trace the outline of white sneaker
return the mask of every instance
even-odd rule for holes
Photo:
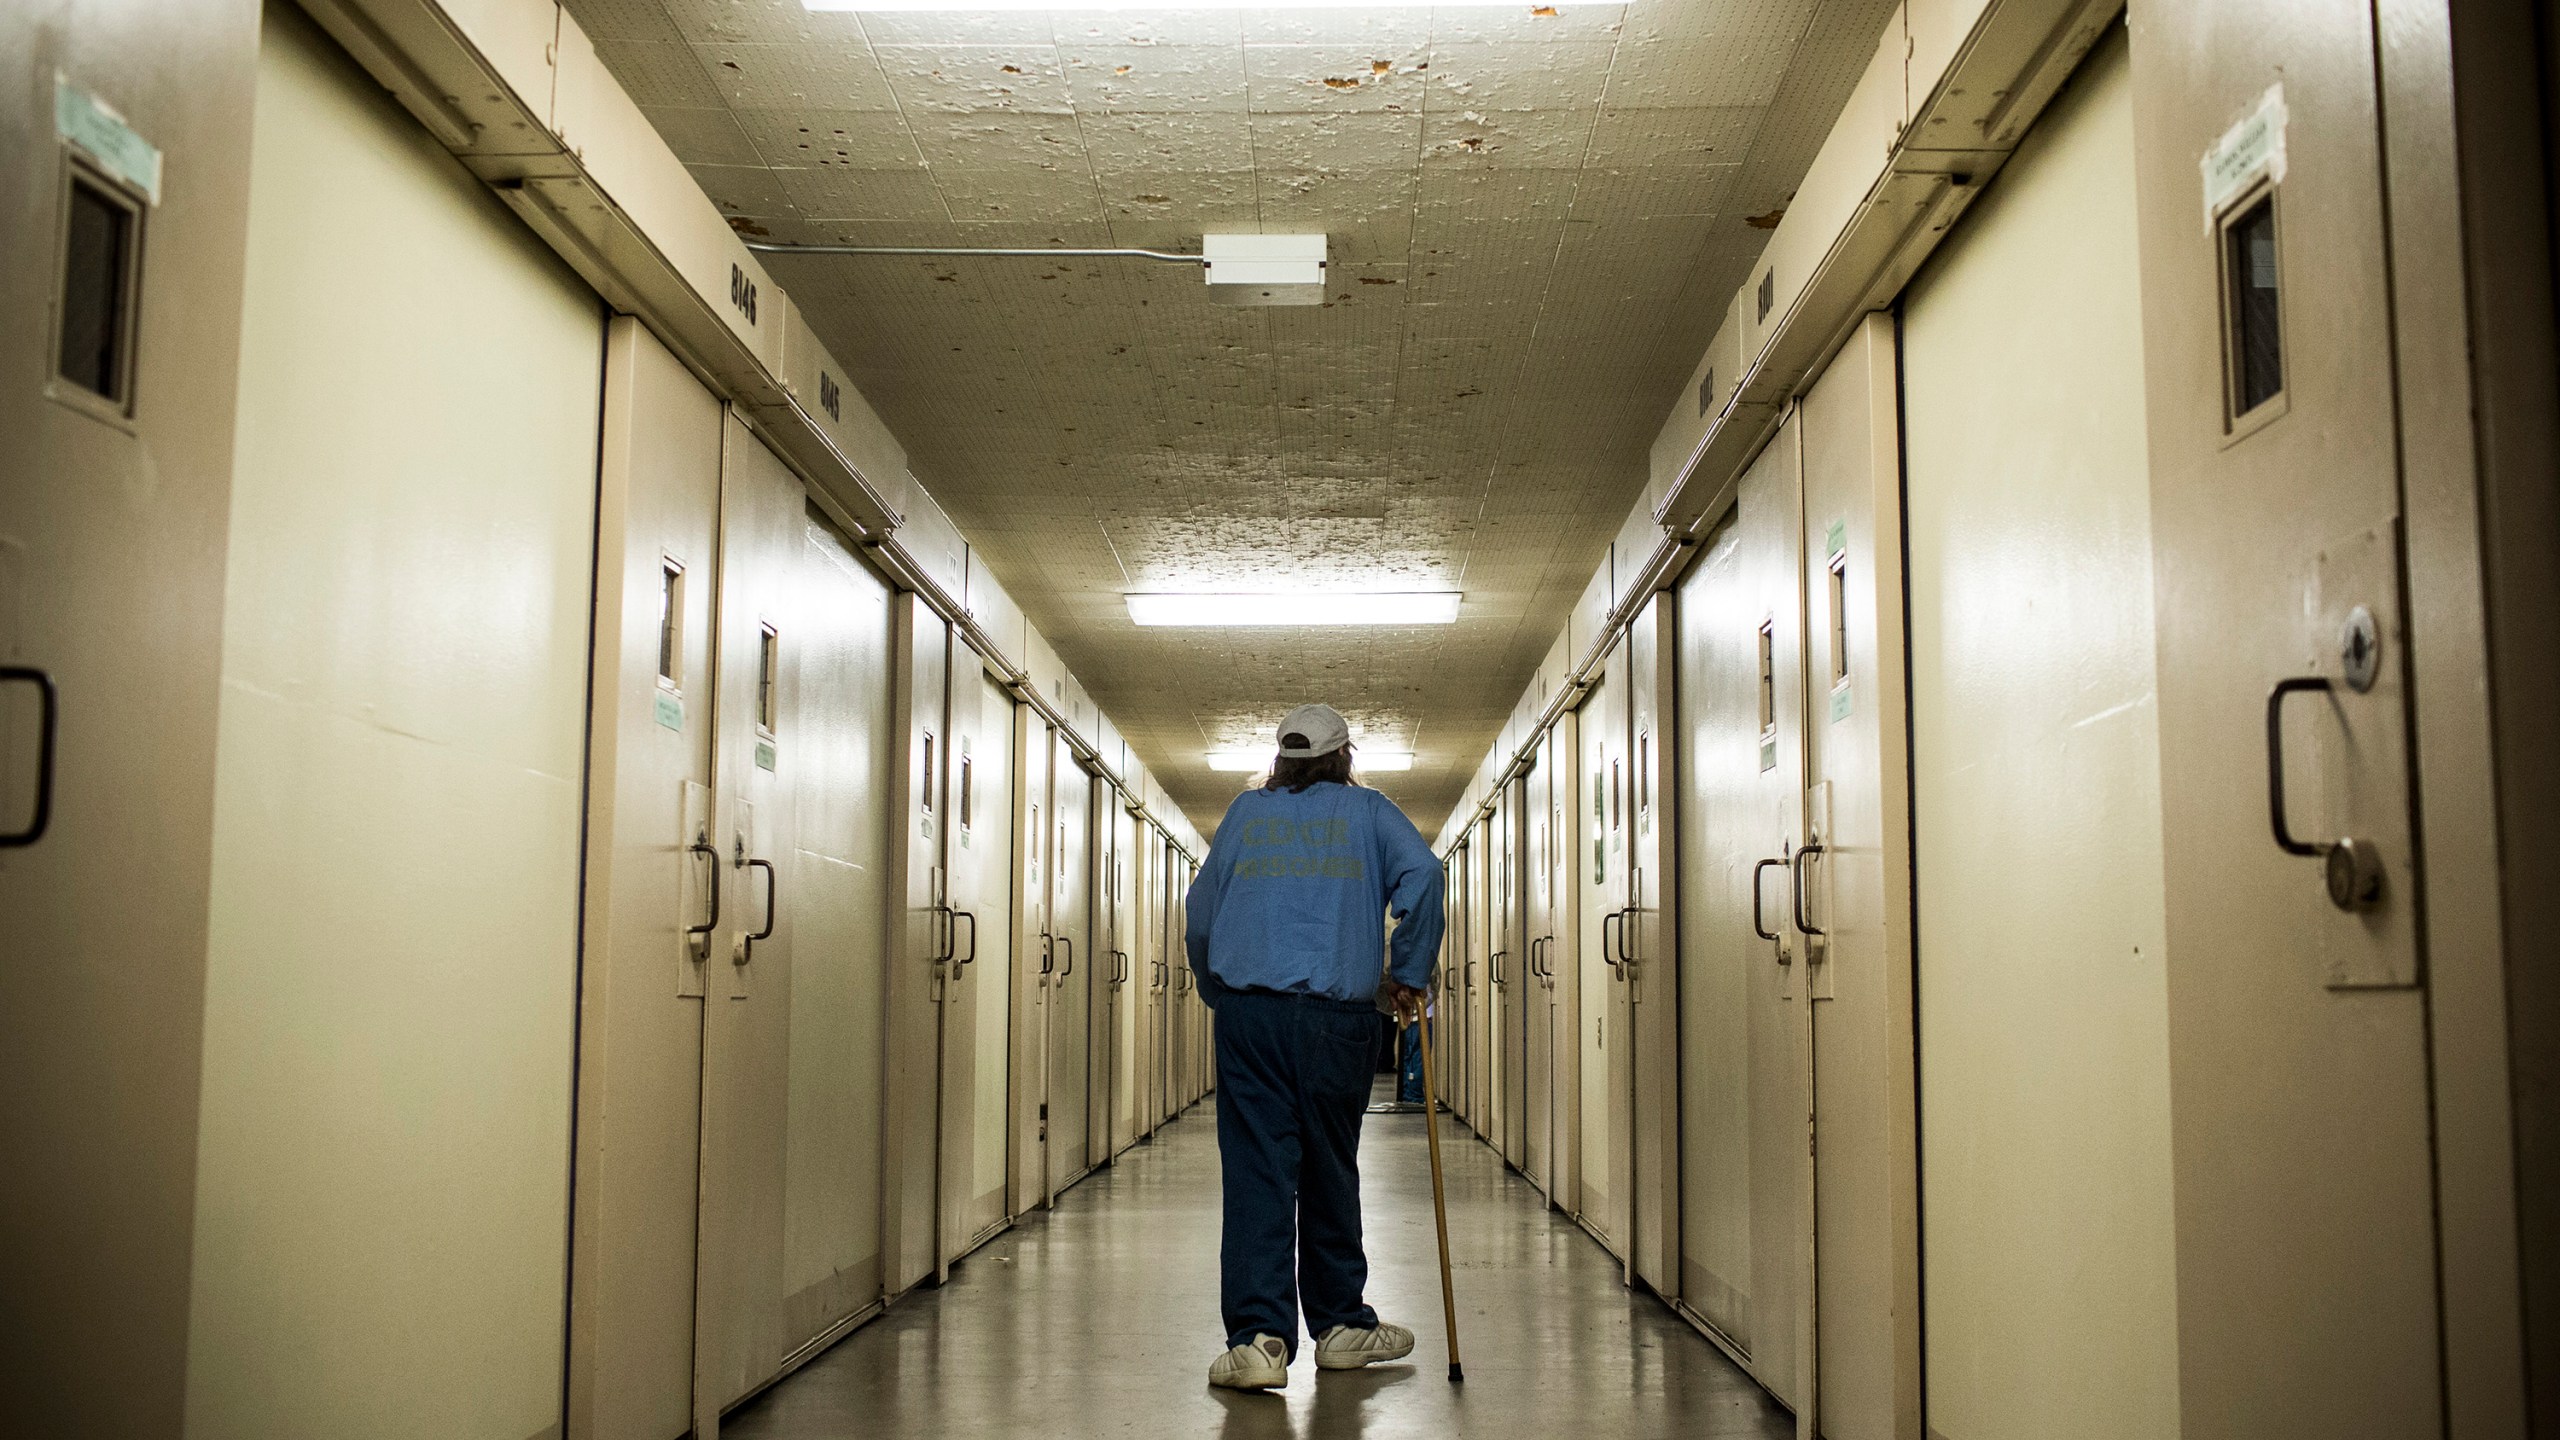
[[[1207,1380],[1211,1386],[1241,1390],[1267,1390],[1285,1386],[1289,1360],[1285,1342],[1278,1336],[1261,1333],[1250,1344],[1233,1347],[1212,1362]]]
[[[1415,1343],[1413,1331],[1403,1327],[1382,1322],[1371,1330],[1342,1325],[1331,1328],[1317,1339],[1315,1362],[1319,1368],[1332,1370],[1358,1369],[1369,1364],[1402,1359],[1411,1353]]]

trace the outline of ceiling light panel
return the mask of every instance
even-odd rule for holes
[[[1180,12],[1261,10],[1285,12],[1319,10],[1374,10],[1388,8],[1491,8],[1521,10],[1595,4],[1623,5],[1626,0],[1544,0],[1543,7],[1533,7],[1516,0],[1395,0],[1392,7],[1373,0],[1187,0],[1005,0],[803,0],[806,10],[875,13],[900,13],[1161,11]]]
[[[1131,593],[1125,597],[1131,622],[1143,627],[1198,627],[1253,628],[1334,626],[1408,626],[1452,624],[1457,618],[1462,594],[1453,590],[1362,594],[1282,592],[1188,594],[1184,593]]]

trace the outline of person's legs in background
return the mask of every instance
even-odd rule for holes
[[[1424,1100],[1424,1081],[1420,1043],[1420,1027],[1431,1023],[1427,1018],[1403,1025],[1399,1032],[1400,1066],[1398,1099],[1402,1103],[1420,1105]]]

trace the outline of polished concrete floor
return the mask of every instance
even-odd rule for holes
[[[1420,1337],[1411,1361],[1357,1372],[1317,1373],[1305,1342],[1285,1391],[1244,1395],[1207,1388],[1205,1368],[1221,1347],[1217,1285],[1219,1182],[1213,1097],[960,1264],[945,1288],[913,1294],[733,1416],[721,1429],[739,1440],[814,1440],[818,1437],[1212,1436],[1230,1440],[1422,1437],[1791,1437],[1794,1422],[1721,1354],[1650,1295],[1624,1287],[1617,1262],[1478,1140],[1442,1118],[1465,1384],[1447,1382],[1425,1139],[1419,1114],[1368,1116],[1361,1148],[1373,1306]]]

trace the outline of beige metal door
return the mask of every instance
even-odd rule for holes
[[[780,957],[788,962],[787,1086],[781,1105],[766,1112],[784,1132],[784,1222],[779,1263],[786,1366],[806,1357],[883,1296],[882,1195],[885,1180],[883,1075],[892,911],[889,871],[894,821],[878,798],[892,791],[896,713],[892,691],[893,591],[825,524],[804,515],[789,632],[782,635],[781,757],[795,795],[794,843],[783,866],[780,902],[793,941]]]
[[[1734,505],[1678,587],[1681,964],[1681,1299],[1774,1395],[1801,1410],[1810,1358],[1806,1337],[1811,1205],[1808,985],[1811,917],[1797,915],[1797,872],[1804,868],[1801,547],[1797,422],[1791,417],[1742,478]]]
[[[0,914],[7,915],[9,963],[0,966],[0,1082],[14,1098],[0,1124],[0,1213],[0,1322],[13,1337],[0,1369],[15,1423],[48,1434],[175,1435],[181,1426],[194,1206],[216,713],[233,443],[259,7],[161,0],[119,5],[15,4],[0,8],[0,113],[9,115],[0,181],[0,326],[18,353],[0,397],[0,668],[0,835]],[[131,327],[90,329],[90,379],[124,337],[130,413],[62,374],[56,294],[76,272],[102,297],[127,276],[112,226],[87,227],[68,245],[76,178],[141,211],[147,250]],[[116,109],[164,161],[158,203],[92,167],[53,129],[58,84]],[[41,684],[57,686],[59,725],[49,773],[43,762]],[[40,838],[29,837],[48,781],[52,815]]]
[[[1628,825],[1626,731],[1627,655],[1621,644],[1612,649],[1579,712],[1581,806],[1586,837],[1575,863],[1579,872],[1580,1098],[1580,1218],[1623,1260],[1628,1258],[1627,1205],[1632,1183],[1628,1172],[1633,1084],[1620,926],[1627,920]]]
[[[590,740],[570,1338],[568,1432],[573,1437],[631,1436],[670,1440],[690,1429],[705,970],[715,888],[731,893],[710,814],[722,406],[636,319],[614,320],[607,348]]]
[[[696,1295],[695,1424],[701,1434],[713,1433],[718,1412],[777,1374],[786,1349],[781,1276],[792,950],[795,937],[782,891],[796,839],[797,733],[785,735],[790,661],[802,640],[793,612],[805,498],[799,482],[732,413],[724,428],[714,694],[711,698],[714,784],[711,830],[724,910],[705,967],[700,1254]]]
[[[1145,960],[1138,928],[1138,896],[1144,870],[1137,849],[1137,828],[1120,789],[1112,785],[1104,793],[1104,820],[1111,832],[1114,895],[1110,908],[1115,969],[1110,1154],[1116,1155],[1133,1144],[1141,1133],[1140,1110],[1143,1102],[1142,1025],[1154,983],[1153,967]]]
[[[148,1014],[73,1004],[37,1018],[68,1027],[97,1012],[180,1046],[168,1026],[204,998],[202,1070],[188,1077],[197,1223],[191,1255],[162,1255],[133,1198],[100,1197],[151,1256],[190,1269],[186,1432],[197,1437],[336,1435],[512,1440],[557,1426],[562,1411],[586,751],[605,317],[597,298],[293,6],[269,10],[259,77],[225,595],[195,614],[182,587],[116,646],[219,622],[223,646],[203,987],[155,992]],[[112,808],[62,833],[74,856],[117,830],[136,841],[116,879],[80,894],[97,923],[149,958],[167,917],[139,914],[118,898],[128,881],[152,896],[158,829],[126,830]],[[42,484],[104,486],[147,535],[160,519],[154,474],[192,486],[146,443],[114,481],[68,467]],[[121,735],[123,785],[162,778],[139,716],[80,728],[84,746]],[[124,616],[94,575],[25,597],[48,611],[96,595],[103,620]],[[151,985],[166,977],[113,963],[78,973],[82,986]],[[186,325],[226,287],[171,295],[160,319]],[[162,1276],[116,1298],[140,1337],[167,1321],[139,1310]],[[96,1062],[85,1056],[29,1089],[37,1105]],[[203,824],[178,791],[155,825]],[[146,1110],[87,1113],[85,1123],[158,1123]],[[162,578],[143,548],[117,574]],[[136,33],[136,57],[161,54],[162,33]],[[166,36],[200,33],[191,17],[165,15]],[[153,396],[167,373],[137,377],[137,405]]]
[[[1479,1134],[1498,1143],[1499,1126],[1492,1102],[1490,1037],[1497,990],[1496,971],[1501,943],[1495,928],[1496,909],[1491,896],[1498,822],[1489,815],[1477,823],[1466,846],[1465,895],[1469,962],[1469,1001],[1463,1021],[1463,1043],[1459,1048],[1462,1093],[1467,1097],[1466,1117]]]
[[[1094,1163],[1093,1116],[1096,951],[1092,926],[1095,867],[1092,818],[1095,781],[1078,763],[1061,732],[1054,743],[1052,788],[1054,811],[1048,834],[1052,850],[1052,931],[1055,954],[1051,970],[1050,1091],[1046,1121],[1050,1152],[1048,1198],[1079,1177]]]
[[[944,1265],[965,1255],[1007,1223],[1010,1017],[1013,981],[1013,759],[1017,705],[975,651],[955,642],[952,682],[947,868],[951,957],[944,963],[941,1122],[943,1235],[941,1261]]]
[[[1826,939],[1813,970],[1816,1292],[1819,1415],[1822,1433],[1836,1440],[1920,1440],[1919,1262],[1908,782],[1902,622],[1901,468],[1894,319],[1870,316],[1805,398],[1803,408],[1806,610],[1808,826],[1823,849],[1806,866],[1806,911]]]
[[[2251,2],[2163,6],[2136,31],[2134,100],[2157,605],[2181,1412],[2187,1436],[2414,1436],[2443,1425],[2424,965],[2416,937],[2423,889],[2413,842],[2406,671],[2411,643],[2400,585],[2402,499],[2374,8],[2360,4]]]
[[[1552,1200],[1555,1194],[1556,990],[1551,965],[1557,919],[1553,766],[1548,755],[1552,736],[1542,733],[1533,748],[1535,758],[1521,782],[1523,890],[1523,1130],[1522,1139],[1523,1173]]]
[[[892,856],[902,913],[887,984],[887,1063],[884,1084],[888,1122],[883,1224],[892,1264],[886,1288],[896,1294],[938,1273],[944,1253],[941,1238],[942,995],[958,927],[951,915],[944,858],[948,835],[950,730],[948,721],[949,625],[911,592],[893,599],[899,703],[897,769],[888,807],[903,820]]]
[[[2123,41],[2101,43],[1904,298],[1902,363],[1909,663],[1927,1427],[1950,1436],[2036,1440],[2064,1431],[2096,1440],[2145,1440],[2177,1433],[2176,1253],[2186,1239],[2172,1227],[2158,758],[2149,510],[2158,467],[2145,455],[2132,87]]]
[[[1011,1002],[1010,1213],[1023,1214],[1047,1204],[1050,1193],[1047,1123],[1053,1079],[1051,1057],[1055,1020],[1051,1005],[1051,989],[1061,954],[1054,932],[1055,802],[1051,761],[1058,745],[1054,728],[1038,711],[1020,705],[1013,762],[1018,778],[1013,800],[1017,841],[1014,865],[1015,952],[1021,959],[1014,972]]]
[[[1677,933],[1677,895],[1666,864],[1673,851],[1668,801],[1672,757],[1669,738],[1674,670],[1673,603],[1658,595],[1647,602],[1630,624],[1627,643],[1629,688],[1627,915],[1617,935],[1625,956],[1619,967],[1626,1010],[1631,1090],[1627,1163],[1632,1270],[1665,1298],[1677,1294],[1678,1142],[1677,969],[1672,939]]]
[[[1543,745],[1541,767],[1551,772],[1548,815],[1555,846],[1549,860],[1553,900],[1549,943],[1542,958],[1553,1003],[1552,1055],[1554,1138],[1550,1200],[1572,1215],[1583,1213],[1582,1170],[1584,1153],[1582,1115],[1583,1037],[1588,1030],[1583,1001],[1585,878],[1591,871],[1596,832],[1583,794],[1587,780],[1580,746],[1580,712],[1568,709],[1556,718]]]
[[[1526,1166],[1530,1126],[1529,1033],[1533,1014],[1543,1017],[1542,992],[1530,968],[1530,924],[1527,905],[1531,871],[1525,843],[1528,821],[1525,778],[1516,777],[1506,785],[1501,820],[1501,881],[1498,891],[1505,958],[1500,971],[1500,1025],[1497,1035],[1497,1072],[1503,1155],[1513,1167]]]

